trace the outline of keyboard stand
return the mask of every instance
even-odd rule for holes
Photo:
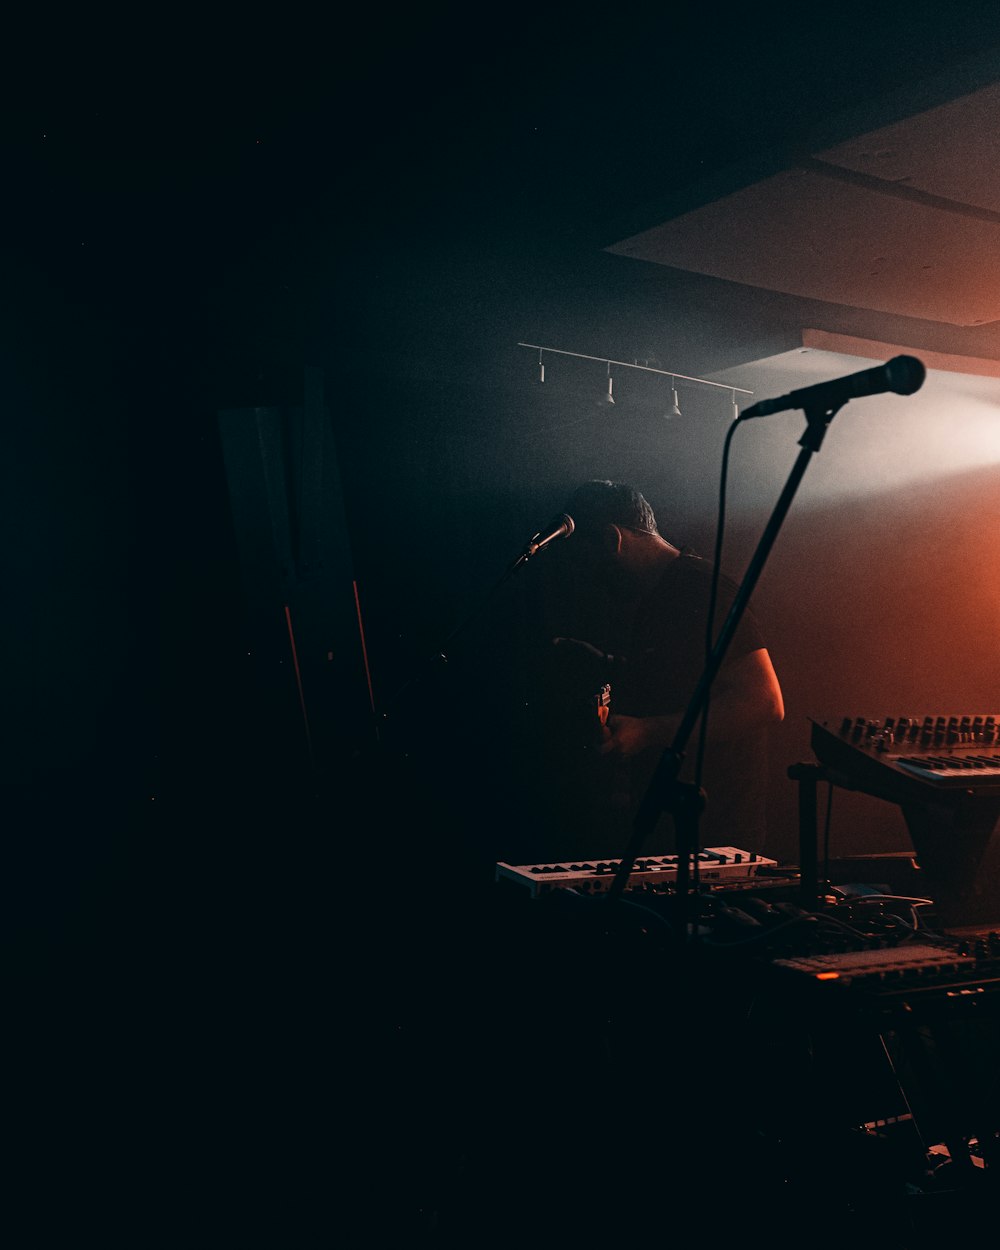
[[[800,762],[789,766],[787,776],[798,784],[799,859],[801,904],[806,910],[815,911],[821,909],[827,881],[823,881],[824,890],[820,889],[818,858],[817,786],[821,780],[845,789],[857,790],[862,788],[853,783],[850,778],[823,765],[809,762]],[[873,793],[867,786],[864,792]],[[883,794],[877,797],[889,797]]]
[[[934,918],[941,927],[989,922],[1000,914],[1000,796],[927,786],[927,801],[916,801],[896,788],[890,775],[884,785],[868,773],[856,783],[850,776],[824,765],[799,763],[789,767],[787,776],[799,783],[799,833],[802,906],[815,911],[822,903],[818,873],[818,840],[816,788],[820,780],[888,801],[900,810],[909,831],[917,862],[925,875],[934,904]]]
[[[818,875],[817,828],[817,784],[826,772],[821,766],[808,763],[799,763],[788,767],[787,776],[798,783],[799,859],[801,904],[806,910],[816,911],[820,904]]]

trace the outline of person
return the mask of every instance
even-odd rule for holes
[[[620,855],[630,843],[636,814],[666,748],[671,746],[739,587],[691,548],[675,545],[661,535],[652,507],[636,486],[621,482],[590,480],[573,491],[565,510],[575,524],[567,542],[559,545],[572,610],[553,639],[546,699],[573,710],[571,715],[550,717],[546,728],[557,743],[553,807],[558,810],[551,855],[538,860]],[[730,846],[762,852],[766,840],[767,730],[785,716],[782,692],[758,619],[747,606],[710,688],[707,713],[700,715],[686,744],[678,780],[699,786],[705,797],[696,828],[699,847]],[[675,820],[665,811],[640,853],[665,855],[677,849]],[[590,714],[589,742],[573,734]],[[710,636],[707,619],[714,602],[715,626]]]

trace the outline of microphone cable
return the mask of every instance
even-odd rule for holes
[[[715,643],[715,619],[724,539],[726,504],[726,490],[731,442],[739,421],[733,421],[728,428],[724,442],[721,466],[715,542],[713,554],[710,592],[705,641],[705,660],[707,666]],[[696,753],[693,785],[700,791],[703,776],[704,762],[707,745],[707,733],[711,695],[709,687],[702,711]],[[697,890],[697,859],[693,868],[693,885]]]

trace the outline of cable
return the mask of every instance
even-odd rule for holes
[[[727,477],[731,442],[737,426],[736,420],[728,428],[724,442],[720,474],[719,497],[715,542],[713,556],[709,603],[706,623],[705,650],[706,667],[710,659],[715,643],[715,633],[714,626],[724,541]],[[710,688],[706,693],[700,721],[693,782],[696,792],[701,790],[704,762],[707,746],[707,735],[710,705]],[[697,860],[692,868],[692,882],[695,892],[699,884]]]
[[[706,628],[706,660],[710,656],[716,640],[714,627],[724,540],[726,505],[726,493],[731,442],[738,424],[734,421],[729,427],[724,441],[720,474],[719,498],[709,606]]]
[[[834,787],[833,782],[828,782],[826,811],[824,823],[823,842],[823,880],[829,882],[830,842],[832,822],[832,814]]]
[[[747,946],[769,941],[776,934],[797,926],[815,922],[819,918],[810,912],[801,916],[792,917],[775,925],[764,927],[746,936],[738,937],[731,940],[724,940],[706,939],[706,945],[729,949],[729,948]]]
[[[675,927],[669,920],[654,909],[644,904],[636,902],[632,899],[622,896],[620,901],[629,907],[643,912],[654,917],[661,926],[673,931]]]
[[[898,901],[916,904],[933,905],[934,900],[930,898],[892,894],[872,894],[857,895],[842,901],[851,905],[877,901]]]
[[[920,906],[933,906],[934,900],[929,898],[905,896],[888,894],[866,894],[842,899],[836,906],[854,906],[870,902],[891,902],[896,901],[910,904],[910,913],[912,928],[910,936],[914,936],[919,932],[926,935],[926,931],[921,924],[917,909]],[[903,918],[897,917],[901,922]]]

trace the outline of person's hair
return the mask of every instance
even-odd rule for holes
[[[590,480],[577,487],[568,500],[565,511],[572,519],[577,530],[594,532],[608,524],[645,533],[658,534],[657,522],[651,506],[642,494],[631,484],[604,480]]]

